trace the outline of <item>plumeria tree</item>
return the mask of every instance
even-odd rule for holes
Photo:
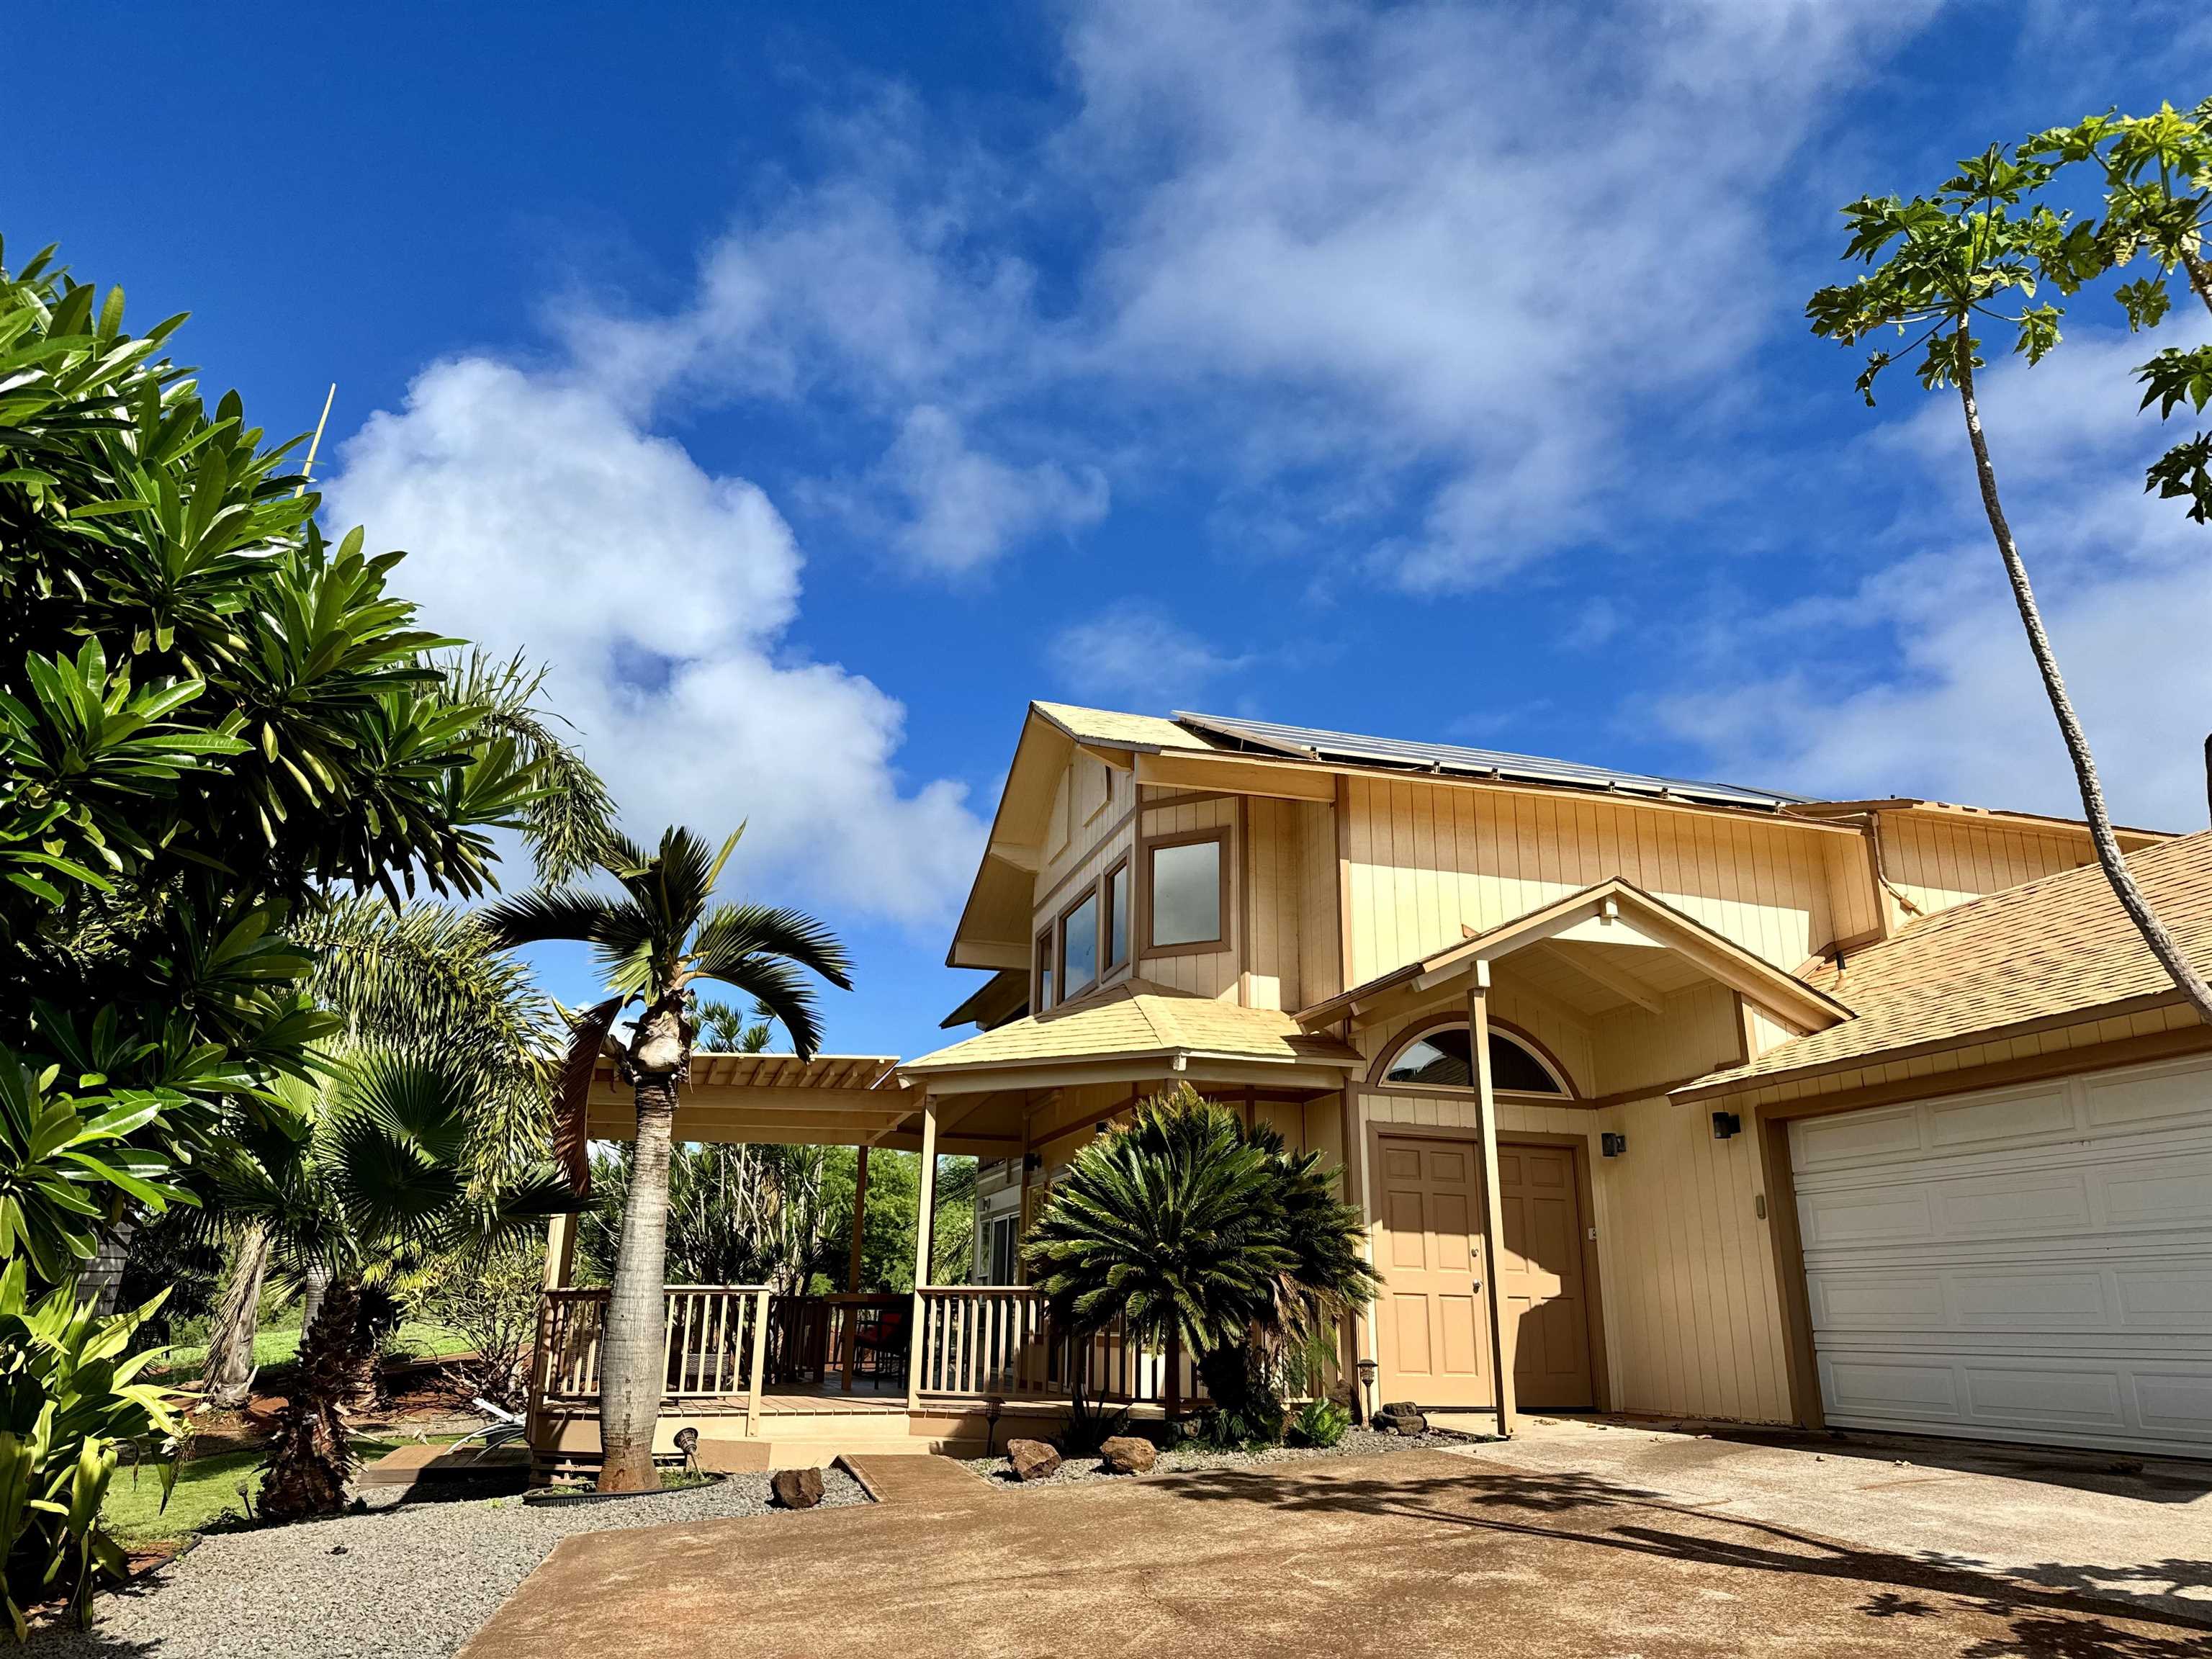
[[[2212,1024],[2212,988],[2179,947],[2138,888],[2117,840],[2094,757],[2062,674],[2021,550],[2003,506],[1976,388],[1987,333],[2009,336],[2014,353],[2033,367],[2060,344],[2062,310],[2042,290],[2066,295],[2111,270],[2136,246],[2186,268],[2197,281],[2197,209],[2185,230],[2148,210],[2106,230],[2040,199],[2069,156],[2106,161],[2119,188],[2136,174],[2124,140],[2101,128],[2057,144],[2040,137],[2008,152],[1999,145],[1960,164],[1959,171],[1929,196],[1863,198],[1843,210],[1851,233],[1844,257],[1873,267],[1853,282],[1818,290],[1806,307],[1814,333],[1854,345],[1896,332],[1923,389],[1956,396],[1984,514],[2048,701],[2067,750],[2097,859],[2125,912],[2175,985],[2205,1021]],[[2142,286],[2122,290],[2131,322],[2154,327],[2166,307]],[[1894,354],[1887,348],[1871,351],[1856,384],[1868,403]]]
[[[819,1048],[820,1031],[810,972],[843,989],[851,988],[845,950],[819,921],[794,910],[712,902],[720,874],[740,837],[733,833],[719,850],[686,829],[669,828],[651,854],[623,836],[611,839],[599,862],[618,896],[574,885],[537,890],[499,902],[484,914],[491,937],[507,947],[562,939],[590,945],[608,979],[609,995],[578,1014],[559,1079],[555,1144],[580,1193],[589,1182],[585,1104],[592,1074],[604,1053],[632,1089],[636,1116],[629,1182],[601,1348],[600,1491],[646,1491],[658,1480],[651,1451],[662,1390],[665,1257],[673,1120],[698,1033],[695,987],[715,982],[751,997],[790,1035],[795,1054],[807,1059]],[[628,1034],[617,1034],[618,1020],[635,1010]]]

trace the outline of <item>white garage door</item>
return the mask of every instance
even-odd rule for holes
[[[1790,1139],[1820,1386],[1830,1423],[1846,1426],[2212,1456],[2212,1060],[2195,1060],[1793,1122]]]

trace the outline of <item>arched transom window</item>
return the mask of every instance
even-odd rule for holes
[[[1383,1072],[1382,1082],[1403,1087],[1462,1089],[1474,1087],[1470,1027],[1463,1022],[1427,1029],[1395,1052]],[[1561,1079],[1530,1048],[1509,1033],[1492,1029],[1488,1042],[1492,1086],[1496,1091],[1563,1096],[1570,1092]]]

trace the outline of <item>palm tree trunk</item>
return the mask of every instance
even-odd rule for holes
[[[602,1346],[600,1407],[602,1462],[596,1486],[600,1492],[650,1491],[658,1482],[652,1455],[654,1429],[664,1389],[665,1266],[672,1138],[678,1087],[673,1073],[641,1074],[634,1086],[638,1123],[619,1243],[613,1270]]]
[[[359,1288],[350,1278],[330,1279],[316,1318],[304,1336],[298,1362],[298,1380],[282,1414],[260,1490],[260,1510],[268,1519],[282,1521],[337,1513],[343,1507],[345,1482],[352,1467],[342,1406],[360,1324]]]
[[[301,1333],[303,1344],[319,1315],[331,1276],[329,1267],[321,1262],[311,1262],[302,1274],[302,1299]]]
[[[2150,950],[2203,1022],[2212,1025],[2212,991],[2172,939],[2137,888],[2113,831],[2094,760],[2056,661],[2019,550],[2002,507],[1974,392],[1971,341],[1963,322],[1958,331],[1957,380],[1983,503],[2045,690],[2069,755],[2097,858],[2117,897]]]
[[[258,1220],[248,1223],[240,1236],[228,1279],[211,1326],[206,1365],[201,1385],[207,1404],[216,1409],[236,1409],[247,1401],[256,1373],[254,1346],[259,1301],[272,1245],[267,1226]]]

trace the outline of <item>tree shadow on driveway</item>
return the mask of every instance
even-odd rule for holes
[[[1600,1551],[1764,1575],[1785,1575],[1876,1587],[1856,1611],[1871,1620],[1942,1619],[1950,1611],[1975,1610],[2007,1622],[2010,1634],[1966,1650],[1972,1659],[2212,1659],[2212,1622],[2099,1589],[2098,1581],[2122,1576],[2111,1571],[2053,1566],[2009,1577],[1956,1564],[1849,1546],[1773,1524],[1669,1503],[1659,1494],[1591,1476],[1486,1470],[1470,1458],[1467,1473],[1376,1473],[1374,1465],[1332,1470],[1249,1468],[1164,1477],[1157,1482],[1165,1494],[1192,1504],[1254,1504],[1285,1512],[1393,1516],[1502,1536],[1522,1536]],[[2179,1583],[2203,1583],[2206,1563],[2168,1561],[2145,1567],[2144,1575]]]

